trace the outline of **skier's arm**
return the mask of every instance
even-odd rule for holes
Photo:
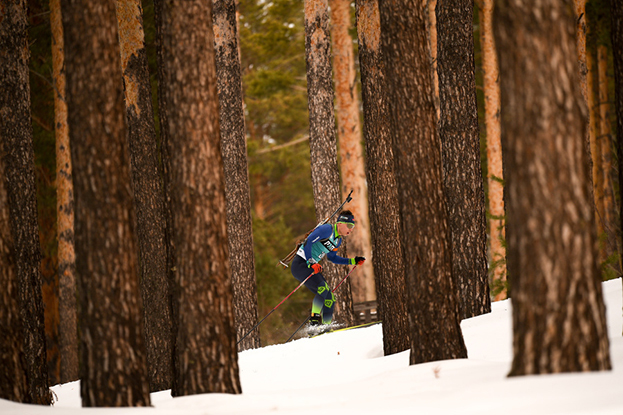
[[[345,258],[338,255],[337,255],[336,251],[332,251],[326,254],[327,259],[333,263],[341,265],[351,265],[352,263],[351,259],[349,258]]]

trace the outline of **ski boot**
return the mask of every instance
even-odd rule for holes
[[[313,327],[319,326],[321,323],[321,318],[320,314],[314,313],[313,312],[309,320],[309,324],[310,328]]]

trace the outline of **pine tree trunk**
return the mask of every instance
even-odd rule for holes
[[[437,117],[440,117],[440,102],[438,70],[438,34],[437,25],[436,8],[438,1],[436,0],[426,0],[427,10],[427,27],[430,61],[432,66],[434,94],[434,99]]]
[[[388,123],[388,107],[384,86],[385,79],[380,40],[380,19],[377,0],[356,0],[357,24],[364,118],[363,131],[366,144],[367,160],[367,176],[369,191],[371,235],[373,257],[371,261],[374,267],[379,318],[382,322],[384,354],[388,355],[410,349],[410,339],[405,282],[405,275],[398,200],[398,191],[394,167],[394,157]]]
[[[164,195],[161,184],[161,175],[158,157],[157,142],[151,97],[151,89],[145,45],[141,4],[139,0],[117,0],[116,5],[127,121],[129,133],[129,147],[137,222],[137,230],[141,268],[141,293],[144,306],[145,338],[150,386],[151,392],[169,389],[171,385],[172,365],[172,350],[170,334],[172,327],[169,291],[166,267],[166,259]]]
[[[619,184],[623,187],[623,3],[614,1],[610,3],[611,5],[611,35],[613,55],[615,87],[615,95],[614,99],[617,118],[617,123],[616,127],[617,135],[616,141],[617,145]],[[623,227],[623,203],[619,204],[619,216],[620,222]]]
[[[589,117],[588,124],[589,129],[588,133],[590,156],[589,162],[592,167],[591,173],[592,183],[592,190],[594,202],[594,214],[596,217],[596,228],[598,240],[600,240],[605,231],[604,226],[604,216],[603,173],[601,159],[601,142],[598,138],[599,134],[599,130],[598,119],[599,115],[598,94],[596,86],[597,72],[595,52],[595,48],[589,45],[586,52],[587,77],[586,75],[587,101]],[[607,256],[605,248],[605,244],[599,243],[599,263],[605,262]]]
[[[76,271],[79,278],[81,350],[81,393],[83,406],[149,406],[150,400],[143,331],[143,311],[140,297],[136,234],[134,230],[134,208],[130,182],[129,154],[125,128],[121,65],[114,2],[80,2],[76,0],[63,0],[62,5],[65,34],[68,120],[72,156],[75,199]]]
[[[428,57],[428,41],[426,33],[426,5],[422,3],[415,6],[405,0],[380,3],[382,51],[386,69],[388,100],[390,112],[390,132],[396,157],[396,170],[402,231],[411,339],[410,363],[414,364],[436,360],[467,357],[467,353],[460,326],[459,307],[456,287],[452,275],[452,258],[450,234],[443,190],[441,147],[437,132],[432,70]]]
[[[1,0],[0,5],[0,78],[0,150],[4,172],[1,177],[4,182],[9,213],[10,231],[15,259],[15,268],[18,284],[17,296],[20,309],[23,342],[20,346],[24,354],[28,393],[27,402],[46,405],[51,404],[51,395],[49,391],[46,357],[46,345],[42,297],[41,264],[34,165],[34,156],[30,110],[30,91],[28,61],[29,55],[27,33],[26,1],[9,1]]]
[[[449,217],[449,225],[452,237],[453,276],[458,285],[460,317],[464,319],[491,312],[491,304],[487,271],[485,199],[480,158],[480,143],[476,94],[473,29],[473,0],[437,0],[438,67],[440,107],[439,134],[442,144],[444,188]]]
[[[310,128],[310,149],[312,181],[317,220],[321,221],[328,217],[341,202],[340,191],[340,181],[337,163],[335,120],[333,109],[332,71],[330,57],[330,39],[328,5],[328,0],[305,0],[305,34],[308,92],[308,101]],[[340,323],[349,325],[354,322],[354,316],[350,281],[347,279],[336,294],[337,299],[334,319]],[[323,267],[323,273],[331,287],[335,287],[346,274],[344,267],[327,262]],[[338,255],[346,256],[348,242],[344,241]]]
[[[492,24],[493,6],[493,0],[482,0],[480,11],[480,21],[482,60],[485,102],[485,121],[487,148],[487,160],[488,172],[487,176],[488,192],[488,220],[490,252],[489,267],[491,291],[495,301],[507,299],[505,231],[505,213],[503,180],[504,180],[500,122],[500,99],[499,70]]]
[[[176,275],[176,251],[172,235],[173,219],[171,196],[172,192],[170,143],[171,137],[169,130],[168,114],[171,100],[168,94],[170,89],[168,85],[169,75],[165,64],[163,10],[165,3],[161,0],[154,0],[154,22],[156,34],[156,45],[158,92],[158,110],[160,138],[160,157],[162,168],[162,183],[164,198],[164,241],[166,249],[166,268],[169,291],[169,297],[172,329],[170,335],[170,340],[172,357],[171,380],[172,390],[174,379],[174,369],[177,364],[177,351],[175,336],[177,324],[179,318],[176,307],[173,307],[173,300]]]
[[[584,99],[587,99],[587,76],[586,47],[586,36],[587,32],[586,21],[586,12],[585,14],[587,0],[574,0],[574,5],[576,20],[576,39],[577,53],[580,72],[581,88]]]
[[[359,101],[357,96],[356,79],[352,38],[349,33],[351,25],[350,0],[330,0],[332,26],[331,30],[333,45],[333,56],[336,98],[336,106],[342,188],[341,196],[344,200],[352,189],[353,191],[352,199],[347,208],[352,211],[356,219],[357,225],[349,237],[349,256],[362,256],[370,258],[371,253],[367,190],[364,163],[361,132],[359,117]],[[366,261],[360,270],[351,277],[351,287],[354,303],[375,300],[374,273],[372,261]]]
[[[0,157],[0,284],[2,288],[0,292],[0,338],[0,384],[0,398],[23,403],[31,402],[30,395],[28,389],[24,348],[24,340],[23,325],[20,312],[19,295],[19,284],[15,259],[15,250],[10,230],[10,218],[7,194],[5,187],[5,178],[3,162]],[[4,16],[0,12],[0,20]],[[0,32],[0,39],[4,33]]]
[[[603,174],[603,188],[604,228],[607,237],[605,248],[609,266],[613,267],[617,276],[621,274],[621,268],[620,263],[621,259],[620,250],[620,226],[617,217],[616,201],[614,195],[614,185],[612,179],[612,155],[613,151],[612,138],[612,131],[610,123],[609,79],[608,74],[608,50],[607,46],[602,44],[598,46],[597,54],[599,111],[599,134],[598,139],[600,143],[601,154],[600,161]],[[616,262],[612,258],[617,258]]]
[[[257,289],[256,285],[250,195],[245,125],[242,96],[241,73],[235,0],[214,0],[214,27],[216,62],[220,113],[221,143],[225,176],[225,189],[227,196],[227,228],[230,257],[237,339],[248,333],[258,321],[257,304]],[[261,347],[259,330],[256,330],[245,338],[238,346],[239,351]]]
[[[59,310],[59,318],[60,378],[61,383],[71,382],[79,379],[78,339],[75,268],[74,225],[74,209],[72,167],[67,122],[67,109],[65,93],[64,41],[60,0],[50,0],[50,15],[52,38],[53,75],[55,87],[54,98],[56,153],[57,221],[58,256],[59,294],[58,306]]]
[[[171,136],[167,143],[171,169],[171,201],[173,216],[172,236],[177,255],[177,260],[174,296],[174,314],[179,319],[176,323],[176,355],[172,394],[178,396],[212,392],[227,393],[241,393],[239,380],[226,222],[225,181],[221,153],[212,14],[212,2],[196,1],[173,1],[162,4],[161,26],[162,34],[162,59],[168,119],[168,130]]]
[[[509,376],[609,369],[610,363],[605,315],[598,262],[593,210],[590,195],[590,178],[585,144],[586,108],[582,99],[574,36],[575,29],[573,11],[561,3],[545,3],[533,0],[519,5],[515,2],[507,2],[496,8],[496,38],[500,53],[505,162],[507,167],[508,267],[512,285],[514,358]]]

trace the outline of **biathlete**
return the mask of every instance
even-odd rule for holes
[[[304,245],[300,247],[291,264],[292,275],[301,283],[311,275],[304,285],[315,294],[312,304],[310,325],[315,326],[321,324],[330,324],[332,320],[334,305],[336,299],[322,273],[322,268],[320,261],[326,256],[328,260],[336,264],[345,265],[361,265],[366,261],[364,257],[345,258],[337,255],[337,251],[342,242],[342,238],[348,236],[352,231],[355,225],[354,217],[351,211],[345,209],[339,215],[335,225],[325,224],[318,227],[308,236]]]

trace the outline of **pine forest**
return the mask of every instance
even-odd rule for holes
[[[49,406],[51,386],[80,379],[82,406],[150,406],[150,392],[170,389],[173,397],[211,392],[241,394],[237,352],[287,342],[306,325],[315,306],[343,327],[382,320],[384,355],[410,350],[410,364],[467,357],[460,320],[491,312],[492,301],[513,300],[513,363],[509,376],[611,369],[601,283],[623,275],[621,182],[623,175],[623,8],[617,0],[570,0],[561,2],[472,0],[166,0],[0,0],[0,331],[0,398]],[[305,259],[305,244],[329,223],[332,231],[322,242],[324,261]],[[308,280],[294,279],[302,259]],[[320,275],[324,286],[311,288],[307,282]]]

